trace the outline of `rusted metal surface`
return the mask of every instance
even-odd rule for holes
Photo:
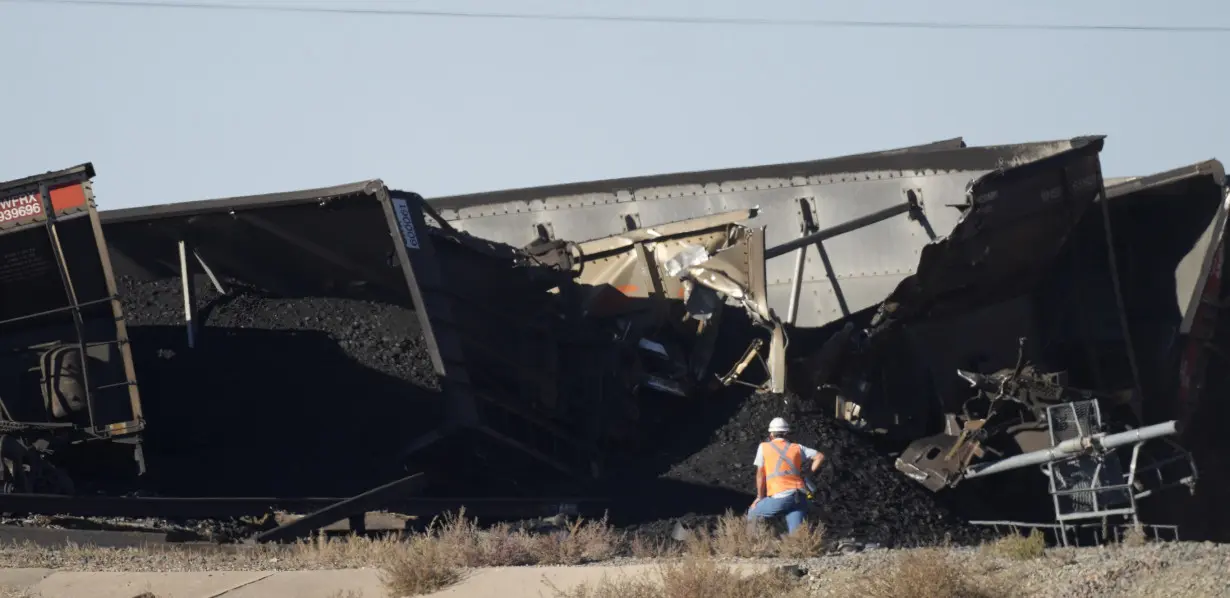
[[[2,475],[3,492],[71,491],[71,477],[48,460],[47,454],[83,443],[108,440],[133,445],[137,470],[144,468],[138,441],[145,424],[122,308],[118,296],[108,250],[98,219],[90,180],[95,173],[91,164],[0,184],[0,283],[4,298],[0,303],[0,370],[4,375],[0,391],[4,436],[0,436],[0,457],[8,461]]]

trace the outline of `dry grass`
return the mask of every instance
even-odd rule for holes
[[[393,558],[382,564],[381,579],[391,596],[413,596],[431,593],[453,585],[462,579],[462,571],[445,544],[424,536],[418,536],[406,543],[406,549]]]
[[[1120,543],[1124,546],[1133,547],[1145,546],[1149,541],[1149,538],[1141,527],[1132,526],[1125,530],[1120,539]]]
[[[1044,535],[1038,530],[1034,528],[1028,536],[1017,534],[1006,536],[983,546],[990,555],[1016,560],[1029,560],[1041,558],[1046,554],[1046,543]]]
[[[466,518],[464,510],[456,515],[448,515],[432,523],[425,533],[413,536],[399,549],[387,555],[381,562],[382,578],[387,590],[394,596],[413,596],[437,591],[460,581],[466,568],[495,566],[542,565],[573,565],[609,559],[620,551],[622,537],[602,519],[597,521],[577,520],[564,529],[552,533],[531,534],[500,524],[484,531],[475,520]]]
[[[825,529],[822,523],[809,523],[792,533],[777,537],[768,526],[758,523],[749,523],[745,518],[728,511],[717,523],[713,531],[695,530],[685,544],[684,550],[688,554],[696,556],[718,556],[751,558],[777,556],[791,558],[805,558],[822,554]]]
[[[629,555],[635,558],[647,559],[652,558],[675,558],[683,555],[683,549],[677,544],[665,539],[650,539],[637,535],[630,538],[627,543]]]
[[[514,531],[508,525],[500,524],[486,530],[482,529],[476,520],[466,518],[464,509],[457,515],[449,515],[433,523],[425,535],[415,537],[428,538],[438,544],[457,566],[468,567],[532,565],[571,565],[610,559],[623,548],[623,536],[609,525],[605,518],[595,521],[579,519],[560,530],[551,533],[533,534],[518,530]]]
[[[618,578],[605,577],[596,584],[582,584],[568,591],[561,590],[548,580],[544,581],[558,598],[758,598],[766,596],[777,598],[804,598],[808,593],[803,585],[783,574],[776,572],[744,574],[733,567],[721,565],[708,558],[689,556],[681,560],[661,565],[656,573]]]
[[[869,575],[854,581],[848,595],[870,598],[906,598],[929,597],[962,598],[1005,598],[1013,595],[1012,589],[1004,585],[994,583],[988,577],[979,575],[943,549],[919,549],[900,555],[893,569],[878,575]]]
[[[782,537],[777,547],[778,556],[788,558],[804,558],[821,555],[824,551],[825,526],[820,522],[807,522],[801,527]]]

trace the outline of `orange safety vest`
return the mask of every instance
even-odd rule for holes
[[[788,490],[806,490],[806,485],[801,473],[803,458],[801,447],[796,444],[790,443],[783,439],[777,439],[773,441],[762,443],[761,447],[766,483],[766,496],[772,496]]]

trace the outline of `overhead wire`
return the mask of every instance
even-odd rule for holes
[[[796,19],[745,17],[667,16],[603,14],[584,14],[446,10],[394,7],[318,6],[282,4],[204,2],[197,0],[169,2],[154,0],[0,0],[0,4],[84,6],[119,8],[177,9],[317,14],[393,16],[466,19],[614,23],[782,27],[910,29],[1050,31],[1064,32],[1210,33],[1230,33],[1230,25],[1141,25],[963,22],[888,20]]]

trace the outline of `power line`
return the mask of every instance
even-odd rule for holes
[[[229,4],[194,1],[164,2],[153,0],[0,0],[0,3],[110,7],[179,9],[287,13],[399,16],[503,20],[661,24],[831,28],[929,29],[952,30],[1005,30],[1028,31],[1184,33],[1230,33],[1230,26],[1170,26],[1146,25],[988,23],[981,22],[876,21],[827,19],[798,19],[659,16],[541,13],[477,12],[400,8],[375,8],[253,4]]]

